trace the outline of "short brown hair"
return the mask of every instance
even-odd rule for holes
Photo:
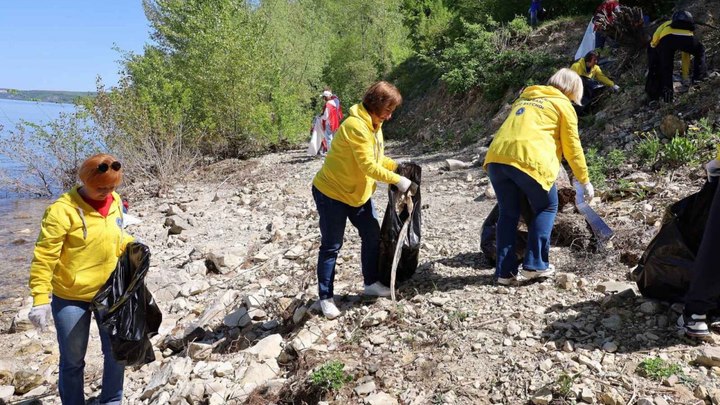
[[[384,81],[380,81],[375,83],[367,89],[362,102],[366,110],[370,113],[377,116],[384,112],[384,110],[389,109],[393,110],[402,104],[402,97],[398,89],[391,83]]]
[[[118,161],[116,158],[108,154],[96,154],[86,159],[81,165],[79,171],[79,176],[82,183],[91,187],[96,188],[112,186],[117,187],[122,181],[123,174],[121,166],[119,170],[112,168],[113,163]],[[100,168],[101,164],[106,164],[107,168],[104,172]]]

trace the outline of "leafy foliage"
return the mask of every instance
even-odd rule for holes
[[[343,371],[344,365],[341,361],[331,361],[325,364],[311,374],[310,379],[313,385],[324,391],[335,390],[339,390],[346,383],[352,381],[352,376],[351,376]]]
[[[681,367],[676,364],[669,363],[658,357],[651,358],[644,359],[638,366],[637,369],[638,374],[654,380],[661,380],[669,377],[673,375],[682,376],[683,374]]]

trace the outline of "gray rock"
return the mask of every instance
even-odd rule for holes
[[[546,405],[550,404],[553,399],[552,391],[546,388],[545,388],[535,393],[531,396],[531,403],[535,405]]]
[[[188,347],[187,354],[191,359],[196,360],[205,360],[209,358],[212,353],[213,346],[210,344],[196,342],[192,342]]]
[[[612,341],[611,341],[603,344],[602,349],[607,352],[609,353],[613,353],[617,351],[618,349],[618,347],[616,343]]]
[[[282,345],[283,339],[280,334],[274,334],[264,338],[252,347],[248,349],[244,350],[244,352],[256,355],[259,360],[276,359],[282,351]]]
[[[184,283],[180,289],[180,295],[184,297],[188,297],[192,296],[197,295],[209,289],[210,285],[206,280],[202,279],[203,280],[192,280],[188,282]]]
[[[602,393],[599,398],[600,402],[605,405],[626,405],[626,401],[618,392],[615,388],[610,388],[610,390]]]
[[[695,360],[696,364],[708,367],[720,367],[720,347],[705,347],[700,350],[700,352]]]
[[[23,395],[29,392],[39,386],[45,381],[43,376],[27,371],[19,371],[15,373],[14,378],[15,395]]]
[[[244,386],[250,384],[254,384],[257,386],[263,386],[268,381],[274,378],[279,374],[280,370],[276,360],[270,359],[261,363],[253,361],[249,366],[243,377],[239,382],[239,385]]]
[[[661,306],[660,304],[654,301],[646,301],[640,305],[640,311],[645,314],[652,315],[657,313],[660,312]]]
[[[637,405],[655,405],[652,399],[650,398],[641,398],[634,404]]]
[[[601,321],[602,325],[608,329],[613,330],[619,330],[622,326],[622,319],[618,314],[614,314],[609,317],[606,318]]]
[[[370,405],[397,405],[398,403],[396,399],[392,396],[384,392],[379,392],[370,395],[365,398],[365,404]]]
[[[596,286],[596,291],[603,293],[618,293],[624,291],[628,289],[633,289],[633,285],[629,283],[625,282],[615,281],[610,281],[601,283]]]
[[[302,329],[297,335],[290,343],[295,350],[299,352],[305,350],[309,348],[321,337],[322,333],[319,327],[314,325],[307,328]]]
[[[248,313],[247,309],[241,307],[227,315],[225,317],[223,321],[224,324],[229,327],[244,327],[252,322],[251,318]]]
[[[357,395],[363,396],[371,393],[376,390],[376,386],[374,381],[369,381],[355,387],[354,390]]]
[[[505,332],[506,334],[512,336],[517,335],[522,329],[518,323],[513,321],[511,321],[506,325]]]
[[[0,401],[6,402],[10,402],[10,400],[14,393],[15,389],[15,387],[11,385],[4,385],[0,386]]]

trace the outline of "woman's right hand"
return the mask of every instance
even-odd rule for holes
[[[41,304],[43,305],[33,306],[29,314],[28,318],[35,328],[39,329],[42,333],[47,327],[48,321],[51,311],[50,304]]]
[[[410,195],[415,195],[417,192],[419,186],[418,185],[407,178],[403,176],[401,176],[400,180],[396,185],[396,186],[401,193],[406,193],[404,192],[410,191]]]

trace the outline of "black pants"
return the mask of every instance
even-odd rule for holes
[[[605,88],[602,84],[595,80],[584,76],[581,76],[583,87],[583,94],[581,100],[581,106],[575,105],[574,103],[574,107],[578,116],[584,115],[588,112],[590,105],[595,98],[598,97]]]
[[[698,80],[704,78],[707,73],[707,69],[705,53],[705,49],[702,43],[697,40],[694,36],[670,35],[663,37],[655,49],[648,52],[648,61],[649,65],[648,84],[653,76],[655,83],[652,85],[660,88],[650,89],[646,85],[646,90],[651,99],[657,98],[661,95],[665,101],[670,102],[673,98],[673,72],[674,60],[676,52],[680,51],[688,53],[693,56],[693,80]]]
[[[720,270],[717,253],[720,248],[720,187],[718,187],[714,197],[699,249],[693,265],[693,274],[688,291],[685,297],[685,315],[698,314],[706,314],[717,309],[720,296]]]

